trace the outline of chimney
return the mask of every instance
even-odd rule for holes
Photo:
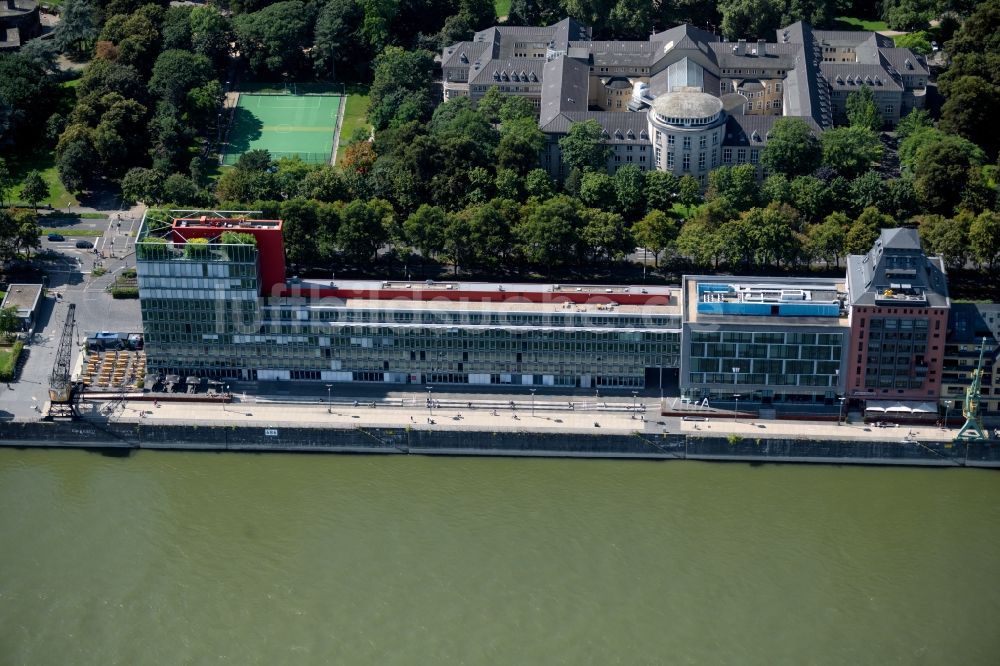
[[[762,39],[758,39],[757,44],[757,53],[759,57],[766,57],[766,40]]]
[[[739,39],[737,44],[737,48],[735,54],[739,56],[744,55],[745,51],[746,43],[746,39]]]

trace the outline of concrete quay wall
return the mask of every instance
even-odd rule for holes
[[[141,424],[84,421],[58,422],[0,422],[0,446],[102,449],[154,449],[175,450],[321,452],[343,453],[603,458],[848,464],[993,467],[1000,467],[1000,445],[983,442],[962,443],[934,442],[824,441],[796,439],[732,439],[728,437],[684,434],[653,435],[637,433],[529,432],[520,431],[446,430],[373,427],[333,428],[299,427],[265,428],[249,426]]]

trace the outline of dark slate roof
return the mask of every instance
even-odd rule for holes
[[[881,65],[873,64],[823,62],[820,67],[826,80],[834,90],[857,90],[860,85],[865,84],[872,88],[876,93],[880,90],[892,90],[897,91],[902,89],[902,85]],[[856,81],[860,77],[861,81]]]
[[[732,42],[722,42],[709,45],[715,54],[720,67],[730,69],[767,68],[771,69],[778,67],[789,69],[794,68],[796,57],[801,53],[801,45],[789,43],[785,44],[766,44],[765,56],[746,54],[749,47],[758,48],[756,43],[742,45],[743,55],[737,55],[733,49],[740,49],[741,44]]]
[[[470,73],[469,82],[480,84],[495,84],[500,85],[509,83],[512,79],[512,74],[516,73],[519,77],[522,72],[528,75],[534,74],[536,81],[528,81],[529,84],[536,84],[542,81],[544,62],[536,58],[518,58],[516,59],[500,59],[490,60],[482,63],[478,71]],[[494,78],[494,72],[507,75],[506,79],[498,81]]]
[[[650,42],[664,42],[673,41],[676,45],[685,39],[695,42],[715,42],[719,41],[719,37],[714,34],[685,23],[650,36]]]
[[[819,67],[822,57],[821,47],[814,40],[811,27],[808,23],[800,21],[778,29],[778,42],[784,44],[802,44],[802,54],[796,59],[795,67],[786,74],[784,93],[785,108],[790,116],[810,116],[823,128],[831,127],[833,122],[829,91]]]
[[[566,18],[561,21],[551,26],[553,33],[553,40],[555,41],[557,48],[564,48],[566,44],[571,41],[584,40],[589,40],[591,35],[591,29],[572,18]]]
[[[630,41],[596,41],[587,43],[579,42],[571,42],[570,47],[579,47],[585,45],[589,48],[594,67],[648,67],[652,64],[658,45],[650,42]]]
[[[596,120],[602,127],[607,135],[605,142],[613,144],[618,143],[649,144],[647,119],[645,113],[637,112],[611,112],[573,111],[562,113],[553,118],[546,124],[541,126],[542,131],[553,134],[566,134],[574,123],[589,120]],[[619,131],[622,138],[617,137]],[[628,136],[631,129],[632,135]]]
[[[481,42],[462,41],[448,47],[444,51],[444,57],[442,61],[442,67],[468,67],[479,58],[486,51],[488,44]],[[468,62],[462,62],[461,58],[463,54],[467,57]]]
[[[924,58],[907,48],[884,48],[879,50],[879,54],[884,64],[892,67],[897,70],[900,74],[907,75],[928,75],[929,71]]]
[[[927,257],[921,248],[917,230],[904,228],[882,229],[879,239],[866,255],[849,255],[848,260],[848,277],[850,302],[854,305],[874,305],[876,296],[897,285],[903,285],[925,297],[930,307],[949,307],[947,284],[942,260],[938,257]],[[899,302],[902,307],[907,301],[901,298]]]
[[[752,115],[744,115],[734,114],[727,117],[726,132],[722,145],[728,147],[762,147],[767,144],[768,136],[776,121],[783,116]],[[804,117],[802,119],[816,135],[821,134],[821,129],[812,118]]]
[[[540,126],[544,127],[559,114],[566,111],[586,111],[588,107],[589,77],[590,77],[589,66],[572,58],[558,57],[544,63],[543,74],[543,82],[541,91]]]
[[[983,338],[987,337],[987,355],[991,346],[996,346],[998,337],[997,333],[1000,313],[1000,304],[953,303],[949,315],[947,339],[947,343],[970,344],[975,344],[977,349]],[[996,322],[992,328],[987,319],[991,319]]]
[[[892,47],[894,43],[891,38],[876,32],[863,31],[812,30],[813,34],[815,38],[830,45],[838,44],[849,45],[858,45],[872,38],[878,47]]]

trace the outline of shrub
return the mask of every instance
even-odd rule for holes
[[[136,244],[137,255],[140,260],[147,260],[164,259],[170,257],[170,252],[165,239],[157,237],[148,237]]]
[[[211,255],[208,239],[202,238],[193,238],[188,240],[185,246],[185,257],[190,259],[195,258],[204,259],[202,258],[207,258]]]
[[[9,349],[9,351],[0,349],[0,381],[8,382],[13,380],[18,361],[23,348],[23,342],[17,340]]]
[[[139,291],[138,287],[134,287],[114,286],[110,291],[112,297],[116,299],[133,299],[139,297]]]
[[[727,440],[730,445],[734,446],[742,442],[743,438],[739,435],[734,433],[727,436]]]
[[[224,231],[220,238],[220,242],[223,244],[233,244],[256,245],[256,238],[252,234],[240,232]]]
[[[107,270],[103,267],[96,267],[92,269],[91,274],[94,277],[99,277],[106,274]]]

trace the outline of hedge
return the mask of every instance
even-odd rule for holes
[[[17,340],[12,347],[6,348],[0,348],[0,381],[7,382],[13,381],[17,363],[23,348],[23,342]]]

